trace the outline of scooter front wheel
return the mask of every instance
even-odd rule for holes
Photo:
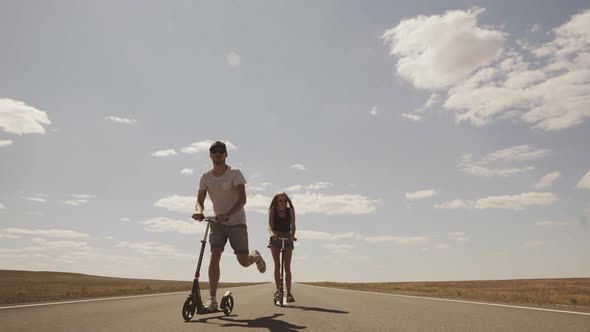
[[[224,313],[226,316],[230,315],[233,310],[234,304],[235,304],[233,296],[230,294],[226,296],[222,304],[222,309]]]
[[[189,296],[184,303],[182,310],[182,315],[184,320],[186,321],[190,321],[194,315],[196,310],[196,304],[192,296]]]

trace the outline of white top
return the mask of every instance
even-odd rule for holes
[[[213,208],[215,215],[225,214],[235,205],[238,200],[238,192],[236,186],[238,185],[247,183],[244,177],[239,169],[232,169],[229,165],[226,171],[223,175],[217,177],[212,174],[212,170],[202,174],[199,186],[199,190],[207,190],[210,198],[213,204]],[[229,225],[241,224],[246,224],[246,216],[243,206],[240,210],[230,217],[226,224]]]

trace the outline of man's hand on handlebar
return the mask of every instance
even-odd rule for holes
[[[202,221],[205,217],[204,214],[200,213],[196,213],[192,215],[192,218],[198,221]]]

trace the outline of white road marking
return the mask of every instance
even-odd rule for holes
[[[590,313],[570,311],[550,309],[540,308],[521,306],[500,304],[480,302],[448,299],[418,296],[383,293],[367,291],[354,290],[331,287],[303,284],[307,286],[326,288],[347,291],[363,293],[380,295],[389,296],[411,298],[422,299],[426,299],[440,301],[461,303],[494,306],[512,308],[531,310],[544,311],[560,313],[564,313],[580,315],[590,316]]]
[[[60,302],[40,303],[33,304],[19,305],[12,306],[0,307],[0,310],[6,309],[10,309],[30,307],[43,306],[63,304],[71,304],[76,303],[91,302],[111,300],[125,299],[134,298],[148,297],[169,295],[178,294],[188,294],[191,292],[178,292],[164,293],[152,294],[129,296],[116,297],[102,298],[90,299],[82,300],[64,301]]]

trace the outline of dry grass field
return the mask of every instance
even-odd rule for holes
[[[116,278],[96,276],[72,273],[0,270],[0,306],[5,305],[90,298],[120,296],[158,293],[184,291],[190,293],[193,281],[176,281]],[[248,285],[252,283],[220,283],[220,289],[233,286]],[[200,282],[201,289],[208,289],[208,282]]]
[[[350,289],[410,295],[485,301],[490,302],[529,305],[575,308],[590,312],[590,278],[565,278],[563,279],[533,279],[511,280],[467,281],[435,282],[396,282],[374,283],[352,283],[314,282],[305,284]]]

